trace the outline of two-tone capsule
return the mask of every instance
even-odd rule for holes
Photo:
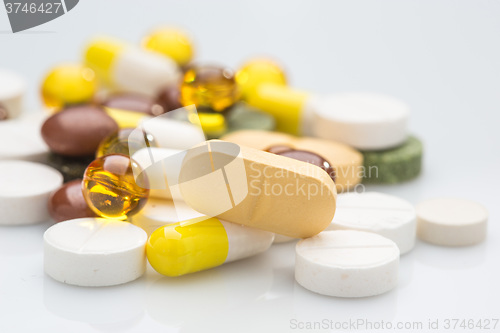
[[[178,276],[208,269],[230,262],[252,256],[265,251],[271,246],[274,238],[273,233],[228,222],[215,218],[201,217],[163,226],[153,232],[147,243],[147,258],[154,269],[165,276]]]

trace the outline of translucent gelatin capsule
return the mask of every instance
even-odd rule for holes
[[[181,103],[185,106],[195,104],[198,110],[209,109],[218,112],[225,110],[239,100],[239,91],[235,80],[233,71],[227,68],[215,66],[194,66],[185,73],[183,81],[181,85]]]
[[[125,220],[129,216],[136,214],[143,208],[147,201],[149,194],[149,189],[138,186],[134,178],[132,163],[137,163],[124,155],[108,155],[96,159],[88,166],[85,172],[82,184],[82,188],[83,194],[90,208],[101,217]],[[138,184],[149,184],[145,174],[140,174]]]
[[[112,134],[103,140],[100,144],[97,150],[96,155],[97,158],[107,155],[120,154],[129,156],[131,150],[134,152],[144,147],[145,142],[147,147],[157,147],[156,141],[152,135],[148,133],[144,132],[144,141],[138,142],[140,141],[135,142],[133,138],[128,139],[130,135],[134,130],[134,128],[123,128]],[[134,145],[134,147],[130,147],[130,143]]]

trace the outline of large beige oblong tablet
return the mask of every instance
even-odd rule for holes
[[[447,246],[462,246],[473,245],[482,242],[486,236],[488,213],[486,209],[478,203],[468,200],[456,198],[439,198],[424,201],[416,206],[417,220],[417,234],[419,238],[429,243]]]
[[[397,285],[399,260],[400,253],[396,244],[392,241],[379,235],[367,232],[350,230],[339,230],[337,231],[325,231],[314,237],[299,241],[296,246],[296,256],[295,277],[297,282],[305,288],[320,294],[341,297],[363,297],[376,295],[384,293],[392,289]]]
[[[344,144],[328,140],[306,137],[297,137],[283,133],[253,130],[241,130],[225,135],[220,139],[260,150],[265,150],[273,146],[277,146],[284,145],[297,150],[302,150],[309,151],[321,156],[325,159],[334,167],[336,176],[336,186],[337,192],[341,192],[346,191],[361,182],[363,171],[363,157],[361,153],[350,147]]]
[[[108,286],[120,284],[135,280],[145,272],[146,266],[146,257],[145,248],[148,236],[145,231],[131,224],[126,222],[96,218],[81,218],[58,223],[49,228],[44,235],[44,269],[47,274],[56,280],[64,283],[81,286]]]
[[[277,233],[285,236],[301,238],[310,237],[324,230],[330,223],[334,215],[336,204],[336,192],[335,185],[329,175],[320,168],[314,165],[227,142],[212,140],[201,146],[189,150],[184,158],[180,175],[180,191],[185,202],[194,209],[208,216],[215,216],[228,221]]]

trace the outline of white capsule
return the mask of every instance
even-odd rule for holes
[[[58,223],[49,228],[44,235],[44,269],[47,274],[56,280],[64,283],[81,286],[110,286],[125,283],[136,279],[144,273],[146,268],[145,246],[147,239],[147,234],[141,229],[131,224],[126,222],[96,218],[81,218]]]
[[[162,55],[135,47],[110,38],[96,38],[89,43],[85,52],[85,60],[88,66],[95,70],[97,75],[119,90],[138,93],[155,97],[162,88],[176,84],[180,78],[180,70],[174,61],[167,57]]]

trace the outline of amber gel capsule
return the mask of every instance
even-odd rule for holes
[[[124,155],[106,155],[95,160],[87,167],[82,184],[82,188],[83,194],[90,208],[97,214],[102,217],[125,220],[129,216],[136,214],[143,208],[147,201],[149,194],[149,189],[138,186],[135,180],[131,163],[137,163]],[[149,184],[145,174],[140,174],[141,179],[137,183],[144,184]]]

